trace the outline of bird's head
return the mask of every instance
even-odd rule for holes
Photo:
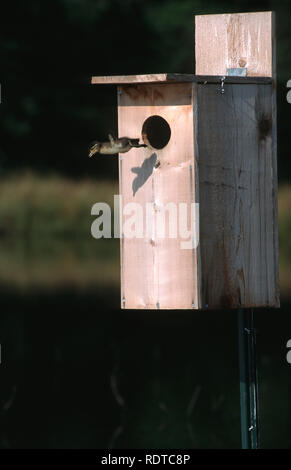
[[[99,142],[93,142],[89,147],[89,157],[93,157],[92,156],[100,151],[101,145]]]

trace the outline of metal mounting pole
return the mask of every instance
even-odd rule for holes
[[[253,309],[243,309],[238,307],[238,338],[239,360],[240,384],[241,429],[242,449],[257,449],[259,445],[258,395],[258,379],[256,355],[256,333],[254,327],[254,314]]]

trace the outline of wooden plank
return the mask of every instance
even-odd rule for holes
[[[185,83],[189,82],[198,83],[221,83],[223,75],[204,75],[182,74],[154,74],[150,75],[133,75],[92,77],[91,84],[116,85],[144,84],[157,83],[171,83],[180,82]],[[271,83],[272,79],[269,77],[245,77],[227,76],[224,82],[231,83],[249,84],[256,83],[266,84]]]
[[[132,75],[110,76],[96,76],[92,77],[91,84],[119,84],[140,83],[144,83],[167,82],[167,74],[147,74],[145,75]]]
[[[275,197],[273,207],[273,222],[274,228],[273,233],[274,239],[275,261],[275,265],[279,267],[279,250],[278,227],[278,203],[277,199],[278,189],[277,162],[277,91],[276,93],[277,85],[276,55],[276,28],[275,13],[273,13],[272,18],[272,42],[273,64],[273,75],[272,98],[272,115],[273,119],[272,134],[272,161],[273,183]],[[276,291],[277,307],[280,307],[280,295],[279,272],[279,268],[275,272],[275,285]]]
[[[247,76],[259,76],[272,77],[275,72],[274,37],[274,13],[270,11],[265,12],[243,13],[211,15],[201,15],[195,16],[195,73],[199,75],[227,75],[227,68],[247,67]]]
[[[146,203],[154,203],[153,224],[143,238],[121,238],[121,280],[121,307],[132,309],[190,309],[199,307],[199,298],[197,272],[197,249],[181,249],[179,231],[177,238],[159,237],[157,231],[157,221],[163,207],[165,208],[168,202],[186,202],[190,210],[190,203],[195,201],[196,194],[194,168],[193,117],[193,84],[148,85],[129,86],[119,88],[118,101],[118,119],[119,135],[128,135],[132,137],[141,137],[142,127],[145,120],[152,115],[160,115],[170,124],[171,136],[169,143],[161,150],[146,148],[133,149],[126,154],[119,157],[120,191],[123,201],[123,210],[127,203],[138,202],[145,212]],[[143,177],[138,180],[135,168],[139,168]],[[123,226],[129,216],[123,216]],[[166,236],[169,231],[166,223]]]
[[[220,84],[223,78],[225,83],[240,84],[269,84],[273,82],[272,77],[248,77],[220,75],[193,75],[193,82],[196,83],[206,84],[211,83],[216,83]]]
[[[264,86],[256,85],[245,87],[234,84],[226,84],[224,94],[217,93],[217,87],[211,84],[207,86],[196,85],[198,98],[197,107],[198,118],[195,125],[195,131],[198,140],[196,153],[199,169],[200,218],[200,242],[202,285],[202,306],[206,308],[237,308],[238,304],[244,307],[279,307],[278,286],[278,241],[277,225],[275,217],[277,205],[276,158],[274,143],[274,129],[276,125],[276,117],[273,113],[273,85]]]

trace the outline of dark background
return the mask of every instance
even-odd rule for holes
[[[240,423],[236,312],[120,312],[118,284],[54,283],[41,287],[28,284],[41,259],[46,267],[60,259],[68,273],[72,268],[71,253],[84,269],[96,261],[96,277],[100,278],[109,259],[113,259],[113,270],[118,270],[118,244],[115,240],[93,252],[90,237],[90,205],[84,205],[89,217],[83,236],[73,227],[54,233],[50,232],[55,220],[54,215],[42,220],[42,235],[31,226],[31,199],[38,199],[38,192],[24,201],[17,216],[8,214],[0,223],[1,264],[5,262],[5,272],[0,281],[0,333],[2,360],[0,367],[0,448],[100,448],[105,447],[192,448],[228,448],[240,446]],[[117,159],[87,159],[88,144],[95,139],[106,139],[109,131],[117,134],[116,88],[90,85],[91,75],[106,75],[169,72],[194,73],[194,14],[275,10],[277,20],[278,124],[278,162],[279,184],[288,189],[290,184],[289,137],[291,106],[286,100],[287,80],[291,78],[290,43],[291,1],[271,2],[248,1],[148,0],[53,0],[46,2],[28,0],[24,2],[6,2],[1,7],[0,32],[1,87],[0,192],[2,198],[4,181],[27,170],[45,179],[52,174],[76,184],[85,180],[98,187],[105,181],[117,182]],[[281,310],[260,310],[256,312],[260,386],[261,446],[268,448],[291,447],[289,398],[291,366],[286,361],[286,342],[291,336],[290,299],[287,287],[284,292]],[[291,216],[282,219],[280,241],[285,265],[289,263]],[[19,188],[12,180],[9,201]],[[15,280],[21,274],[23,279],[20,287]],[[17,232],[16,223],[19,219],[23,228]]]
[[[186,0],[146,0],[52,0],[46,5],[39,1],[28,0],[21,2],[5,2],[1,16],[1,79],[2,91],[0,161],[2,171],[29,166],[42,171],[55,170],[77,177],[91,174],[110,177],[117,172],[114,160],[91,161],[86,158],[88,143],[95,139],[107,139],[108,129],[117,132],[116,107],[116,91],[114,87],[90,86],[90,80],[93,75],[135,74],[168,72],[181,73],[194,73],[194,14],[271,10],[275,10],[277,19],[278,127],[279,180],[290,178],[288,120],[291,111],[286,100],[286,85],[291,76],[290,45],[290,22],[291,4],[290,0],[264,2],[239,0],[221,2]]]

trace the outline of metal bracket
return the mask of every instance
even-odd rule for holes
[[[226,77],[224,75],[221,79],[221,94],[224,94],[225,92],[224,86]]]
[[[220,80],[221,80],[221,86],[220,91],[221,89],[221,94],[223,94],[225,93],[225,89],[224,87],[226,79],[226,77],[231,76],[246,77],[247,75],[247,68],[240,67],[238,68],[227,68],[226,75],[227,76],[222,76]]]
[[[242,449],[248,449],[250,448],[255,449],[259,448],[259,411],[258,388],[258,376],[256,356],[256,337],[254,325],[254,313],[253,309],[243,309],[240,305],[238,308],[238,335],[239,357],[240,383],[241,422]]]
[[[227,72],[226,75],[229,76],[233,76],[246,77],[247,75],[247,68],[241,67],[237,67],[239,68],[227,68]]]

